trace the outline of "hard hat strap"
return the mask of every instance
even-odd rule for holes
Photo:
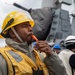
[[[24,42],[23,41],[17,33],[14,28],[13,26],[11,29],[15,35],[19,40],[20,42]]]

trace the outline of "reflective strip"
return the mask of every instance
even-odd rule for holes
[[[22,61],[22,57],[16,53],[10,50],[10,51],[7,52],[18,62]]]
[[[75,39],[69,39],[71,40],[66,40],[65,43],[71,42],[75,42]]]

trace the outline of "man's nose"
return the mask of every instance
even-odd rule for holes
[[[32,27],[29,26],[28,29],[28,31],[32,32]]]

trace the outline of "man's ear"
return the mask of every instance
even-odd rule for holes
[[[11,31],[10,29],[9,34],[11,38],[15,38],[16,37],[12,30]]]

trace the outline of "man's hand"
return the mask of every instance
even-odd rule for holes
[[[43,52],[47,54],[47,55],[51,55],[52,53],[52,51],[50,47],[46,41],[38,41],[36,45],[36,48],[41,52]]]

